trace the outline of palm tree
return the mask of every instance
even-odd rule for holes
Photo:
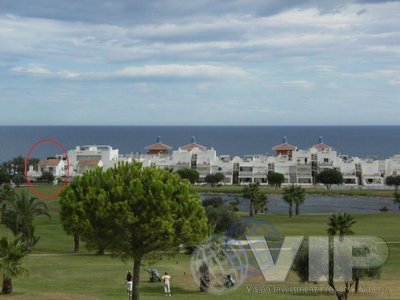
[[[6,202],[10,200],[15,196],[14,191],[11,187],[10,184],[2,184],[0,188],[0,210],[3,206],[2,203],[4,203],[4,206]]]
[[[38,240],[38,237],[34,236],[34,228],[33,222],[35,217],[44,215],[50,217],[47,206],[44,202],[38,200],[38,198],[30,196],[25,191],[17,194],[6,202],[6,207],[2,211],[2,223],[6,225],[11,230],[15,236],[21,234],[22,238],[28,250],[30,249],[35,245]]]
[[[291,185],[292,186],[285,187],[283,190],[283,195],[282,199],[287,203],[289,204],[289,216],[291,217],[293,213],[292,208],[294,204],[295,206],[295,211],[297,216],[299,213],[299,207],[304,203],[305,199],[305,191],[301,186]]]
[[[399,211],[400,209],[400,193],[397,191],[395,191],[393,195],[394,195],[394,203],[399,205]]]
[[[356,222],[354,219],[354,217],[347,213],[339,213],[335,214],[332,214],[329,219],[327,233],[333,236],[338,234],[341,239],[343,239],[344,235],[353,235],[354,233],[351,228]]]
[[[257,183],[251,183],[243,188],[242,192],[244,198],[249,199],[249,216],[252,217],[256,214],[258,213],[258,211],[266,210],[266,206],[268,202],[268,197],[260,190],[260,186],[259,182],[255,182]]]
[[[338,213],[336,214],[332,214],[329,219],[327,233],[333,236],[339,234],[339,240],[343,241],[345,235],[353,235],[354,231],[350,228],[357,223],[354,219],[354,217],[347,213]],[[369,277],[373,278],[379,275],[381,269],[377,268],[372,268],[370,269],[354,269],[353,274],[352,283],[347,282],[346,285],[349,285],[350,289],[352,284],[355,284],[355,293],[357,294],[359,290],[359,286],[360,280],[364,277]],[[348,289],[348,287],[345,288]]]
[[[305,201],[305,196],[306,194],[304,189],[300,186],[295,186],[294,188],[294,192],[295,196],[294,199],[295,209],[296,215],[299,215],[299,209],[300,205],[302,205]]]
[[[289,211],[288,209],[289,217],[292,217],[293,212],[292,209],[293,203],[293,199],[290,193],[289,188],[290,187],[285,187],[283,191],[283,195],[282,199],[289,205]]]
[[[0,239],[0,273],[2,274],[3,278],[2,292],[5,294],[8,294],[12,292],[12,278],[20,275],[28,271],[22,266],[21,261],[26,254],[24,244],[20,237],[18,237],[13,240],[9,240],[5,237]]]

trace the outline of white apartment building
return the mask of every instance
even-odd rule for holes
[[[385,177],[392,175],[400,175],[400,155],[396,155],[385,160],[363,159],[346,155],[339,155],[333,147],[326,145],[320,136],[318,143],[304,150],[289,144],[285,136],[283,142],[272,149],[277,152],[275,156],[259,155],[247,155],[243,157],[224,155],[217,156],[216,150],[196,143],[195,136],[191,139],[190,143],[172,151],[172,147],[162,143],[159,136],[156,143],[146,147],[149,153],[124,156],[119,156],[119,149],[114,149],[110,146],[97,145],[79,146],[68,152],[70,167],[70,176],[80,175],[89,170],[98,167],[105,169],[112,167],[119,162],[128,162],[137,161],[142,163],[144,167],[155,166],[162,168],[169,168],[175,171],[186,168],[197,170],[200,176],[200,182],[204,182],[207,174],[223,173],[225,178],[222,184],[246,184],[258,182],[263,185],[268,184],[267,175],[272,172],[280,173],[284,175],[285,180],[284,184],[298,184],[308,186],[315,184],[315,178],[318,173],[326,169],[335,169],[341,172],[344,178],[344,185],[351,186],[361,185],[375,187],[384,186]],[[66,161],[62,158],[42,160],[37,167],[30,166],[28,176],[34,179],[40,177],[44,171],[52,173],[56,177],[66,176]]]
[[[107,145],[87,145],[83,146],[78,146],[74,149],[68,151],[68,154],[70,166],[70,176],[80,175],[84,172],[88,170],[92,169],[96,167],[101,167],[107,169],[114,166],[119,160],[119,150]]]
[[[30,180],[35,181],[39,179],[44,173],[48,173],[52,174],[55,178],[60,177],[66,176],[67,170],[66,171],[66,166],[67,164],[65,160],[61,158],[49,158],[44,160],[40,160],[37,166],[30,165],[28,170],[27,175],[30,179]]]

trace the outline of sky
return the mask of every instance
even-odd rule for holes
[[[123,0],[0,0],[0,125],[400,125],[400,1],[356,0],[352,1],[274,0],[196,0],[192,1],[174,0],[133,1]]]

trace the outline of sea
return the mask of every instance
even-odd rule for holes
[[[79,145],[109,145],[118,149],[120,154],[145,153],[145,146],[155,143],[158,136],[162,143],[168,144],[174,149],[191,142],[191,137],[195,137],[197,143],[215,149],[218,155],[235,155],[240,156],[258,154],[265,154],[274,155],[272,147],[282,143],[283,136],[287,137],[288,143],[296,146],[301,149],[305,149],[317,143],[321,135],[325,143],[336,149],[338,153],[366,158],[384,159],[400,153],[400,126],[0,126],[0,162],[5,161],[19,155],[26,156],[33,145],[41,140],[50,138],[55,140],[67,150],[72,149]],[[43,158],[63,153],[59,147],[50,143],[43,143],[34,147],[30,157]]]

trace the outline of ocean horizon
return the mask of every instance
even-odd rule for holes
[[[296,146],[300,149],[305,149],[317,143],[319,136],[323,136],[324,142],[336,149],[339,153],[364,158],[369,157],[383,159],[400,153],[400,125],[366,125],[350,126],[342,125],[320,126],[315,125],[303,126],[292,126],[288,125],[276,126],[256,126],[252,125],[240,126],[235,125],[211,126],[189,125],[147,126],[137,125],[133,126],[113,125],[108,126],[96,125],[80,125],[32,126],[17,125],[13,126],[0,126],[0,161],[4,161],[19,155],[25,156],[33,144],[42,139],[51,138],[59,142],[67,150],[72,149],[79,145],[109,145],[120,150],[120,154],[145,153],[145,146],[154,143],[159,135],[162,142],[169,145],[175,149],[190,142],[192,136],[195,136],[198,143],[215,149],[218,155],[236,155],[240,156],[256,154],[264,154],[273,155],[272,147],[281,143],[283,135],[287,137],[289,143]],[[36,148],[32,155],[40,158],[62,153],[55,145],[47,143]]]

